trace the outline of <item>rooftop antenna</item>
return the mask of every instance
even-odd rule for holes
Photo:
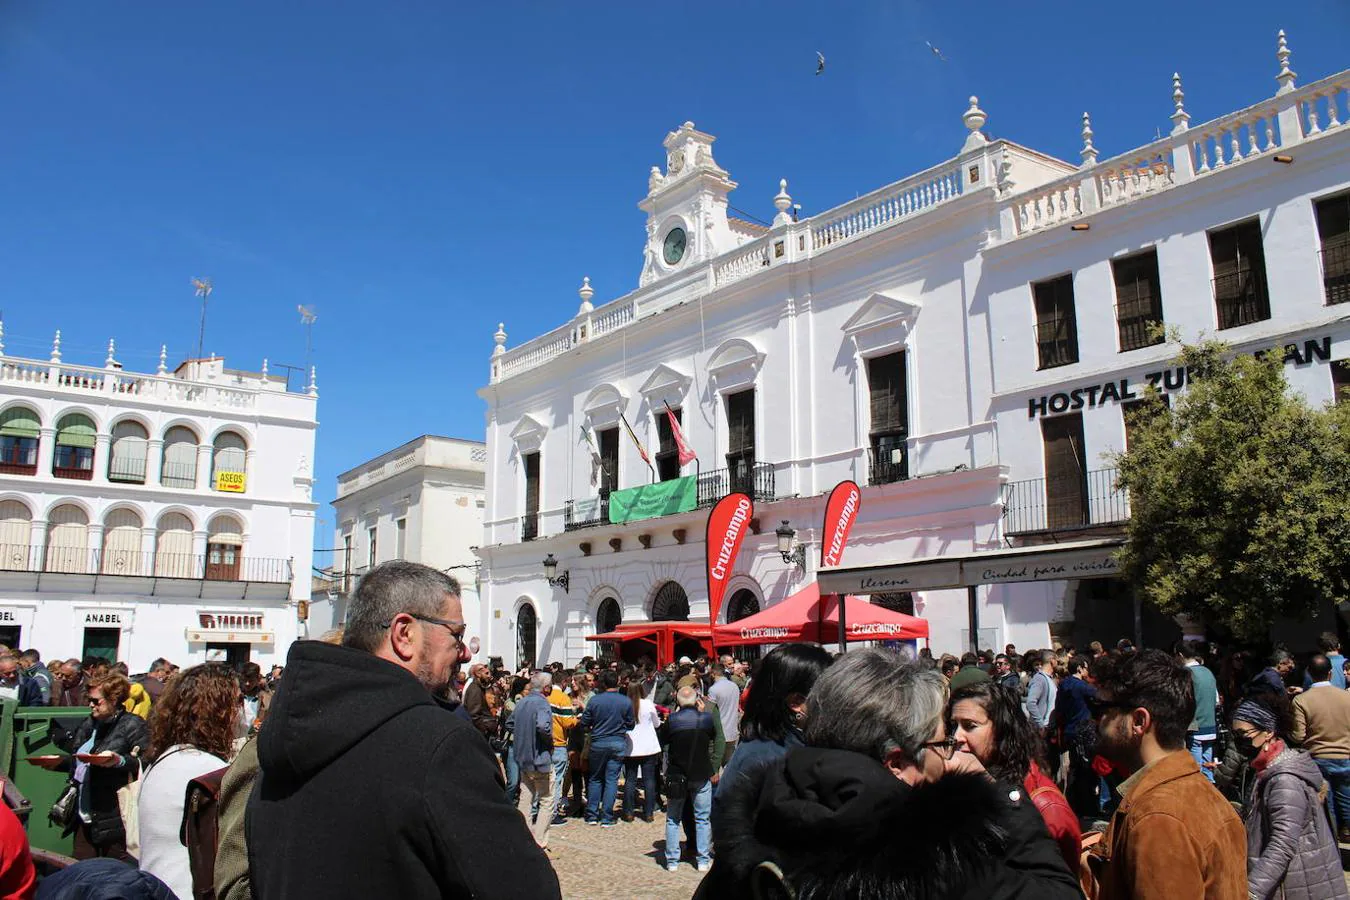
[[[199,342],[196,356],[199,361],[202,357],[204,344],[204,334],[207,300],[213,289],[210,278],[199,278],[195,277],[190,280],[194,288],[195,296],[201,298],[201,312],[199,332]]]
[[[306,355],[305,359],[307,369],[312,363],[312,333],[313,325],[317,318],[316,310],[314,306],[298,305],[297,310],[301,316],[301,322],[306,330]]]

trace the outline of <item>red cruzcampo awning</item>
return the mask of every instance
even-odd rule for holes
[[[787,599],[759,613],[713,629],[713,643],[719,647],[748,644],[771,644],[810,641],[824,644],[838,642],[838,595],[821,595],[818,584],[813,581]],[[929,637],[929,626],[926,620],[876,606],[859,597],[849,596],[845,604],[846,633],[848,641],[907,640]]]
[[[640,641],[651,646],[658,665],[675,661],[674,650],[677,641],[687,638],[697,640],[710,655],[712,651],[711,630],[708,624],[703,622],[668,621],[625,623],[618,626],[611,632],[587,636],[587,641],[608,641],[617,642]]]

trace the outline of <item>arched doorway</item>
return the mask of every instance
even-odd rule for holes
[[[517,658],[516,665],[517,669],[527,666],[534,667],[536,663],[537,617],[534,609],[530,604],[526,603],[521,606],[517,614],[516,630],[517,636]]]
[[[600,634],[611,632],[622,623],[622,613],[617,600],[611,596],[602,599],[597,609],[595,620],[595,633]],[[614,659],[622,654],[623,644],[618,642],[608,641],[598,642],[597,649],[597,655],[603,659]]]
[[[742,589],[735,592],[731,597],[727,606],[727,622],[731,623],[758,613],[760,609],[759,601],[754,592],[748,589]],[[757,660],[761,655],[761,647],[757,645],[742,645],[734,648],[730,651],[738,659],[749,661]]]
[[[652,621],[689,621],[689,606],[687,594],[679,583],[674,581],[667,581],[658,590],[653,601],[651,617]]]

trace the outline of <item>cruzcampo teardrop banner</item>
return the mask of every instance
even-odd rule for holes
[[[707,522],[706,547],[707,579],[710,623],[716,623],[727,585],[732,573],[735,559],[753,516],[753,502],[747,494],[737,492],[725,496],[712,508]]]
[[[839,565],[852,527],[857,517],[861,503],[860,489],[854,481],[845,481],[839,482],[831,492],[827,501],[822,531],[821,560],[822,567]]]

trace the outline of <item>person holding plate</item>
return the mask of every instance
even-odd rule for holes
[[[72,773],[72,779],[78,786],[78,802],[63,834],[75,833],[73,855],[77,860],[109,856],[127,863],[133,862],[126,851],[125,834],[117,799],[117,791],[131,780],[137,768],[136,754],[149,743],[146,720],[125,710],[123,705],[130,693],[130,682],[120,674],[108,673],[93,679],[89,684],[88,699],[91,716],[72,733],[62,730],[53,734],[53,743],[73,756],[55,757],[35,757],[30,761],[44,768]]]

